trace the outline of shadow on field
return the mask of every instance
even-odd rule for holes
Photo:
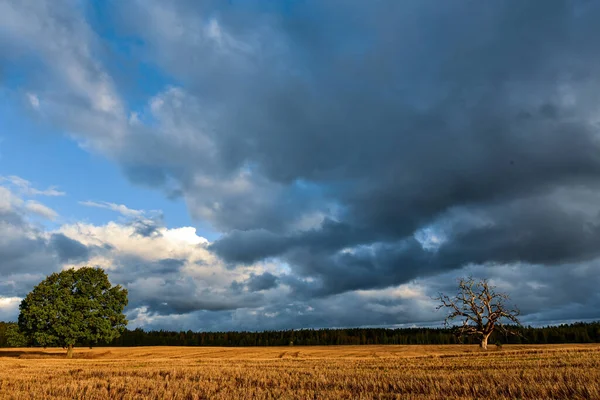
[[[52,351],[54,352],[42,351],[21,351],[15,350],[17,351],[0,351],[0,358],[51,358],[66,357],[66,351],[64,352]]]
[[[8,358],[31,359],[65,358],[66,358],[66,351],[23,351],[15,350],[13,351],[0,351],[0,358]],[[111,353],[110,351],[100,352],[79,352],[75,351],[73,355],[73,359],[93,359],[105,357]]]

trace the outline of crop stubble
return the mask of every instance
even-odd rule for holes
[[[506,346],[501,350],[479,351],[475,346],[356,346],[237,348],[209,347],[149,347],[77,349],[74,360],[66,360],[62,349],[0,349],[0,398],[13,399],[296,399],[546,399],[600,399],[600,345],[576,345],[550,346]]]

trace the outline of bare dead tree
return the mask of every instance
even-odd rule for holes
[[[504,325],[505,321],[521,325],[517,317],[520,313],[516,307],[508,308],[505,303],[510,297],[504,293],[497,293],[494,286],[490,285],[487,279],[479,280],[469,277],[459,279],[459,289],[457,295],[452,298],[441,293],[436,299],[442,303],[436,309],[449,308],[451,311],[444,321],[445,327],[454,326],[450,323],[456,319],[462,320],[462,325],[458,326],[457,331],[461,337],[471,335],[480,338],[480,348],[487,349],[488,338],[496,328],[505,332],[515,334]]]

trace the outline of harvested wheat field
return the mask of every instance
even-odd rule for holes
[[[544,346],[508,346],[483,352],[475,346],[362,346],[235,348],[211,347],[150,347],[77,349],[74,360],[65,359],[63,349],[0,349],[0,397],[8,399],[304,399],[535,399],[600,399],[600,345],[549,345]]]

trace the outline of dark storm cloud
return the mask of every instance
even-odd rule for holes
[[[385,291],[362,295],[358,292],[351,292],[325,297],[309,298],[293,301],[286,297],[271,301],[249,313],[245,310],[196,311],[186,315],[170,316],[166,315],[148,322],[146,327],[154,329],[164,329],[239,330],[259,331],[273,329],[292,329],[334,327],[379,326],[427,326],[442,327],[444,312],[435,310],[436,302],[432,300],[440,292],[455,293],[457,275],[466,276],[487,277],[503,291],[511,293],[509,303],[516,304],[523,314],[521,320],[523,324],[536,326],[560,323],[564,321],[596,320],[600,297],[596,289],[600,278],[600,263],[596,262],[579,265],[564,265],[559,268],[550,268],[539,265],[483,266],[479,265],[451,271],[412,282],[417,291],[416,295],[400,296]]]
[[[372,242],[386,237],[363,229],[358,229],[346,223],[325,218],[318,228],[305,231],[297,231],[286,234],[277,234],[264,230],[253,230],[241,231],[237,230],[225,235],[209,245],[209,249],[213,251],[225,260],[230,262],[249,263],[255,262],[268,257],[280,256],[295,247],[309,248],[314,251],[318,252],[339,250],[345,247],[368,242]]]
[[[162,271],[166,273],[171,272],[175,272],[177,271],[185,264],[186,260],[181,259],[177,259],[170,258],[166,259],[162,259],[157,263],[165,269]]]
[[[38,274],[53,270],[56,266],[54,249],[51,248],[41,232],[27,221],[25,210],[15,205],[14,200],[12,205],[2,205],[0,212],[0,278],[10,280],[10,276],[21,274]],[[3,294],[22,295],[27,291],[30,282],[14,281]],[[0,202],[11,198],[16,199],[9,190],[0,187]]]
[[[590,320],[598,320],[597,310],[600,303],[597,287],[600,282],[600,259],[595,259],[588,262],[562,264],[551,267],[543,265],[520,264],[504,265],[471,265],[458,271],[460,276],[471,276],[489,278],[493,284],[500,290],[510,294],[509,303],[516,305],[521,311],[521,319],[524,324],[540,325],[555,324],[561,321]],[[439,292],[452,293],[456,292],[457,271],[450,271],[422,281],[430,296],[436,296]]]
[[[270,256],[275,256],[281,253],[287,246],[287,239],[265,230],[253,230],[251,231],[235,231],[224,237],[209,245],[209,249],[213,251],[229,262],[250,263],[257,261]]]
[[[249,307],[257,307],[263,298],[260,294],[222,293],[207,288],[199,289],[197,283],[191,279],[186,279],[182,277],[170,278],[157,275],[152,277],[139,278],[128,284],[127,288],[131,294],[129,309],[135,309],[141,307],[146,307],[150,313],[157,315],[186,314],[201,310],[216,311],[231,310]]]
[[[22,206],[25,202],[5,187],[0,186],[0,297],[24,297],[33,287],[37,283],[48,274],[56,271],[59,267],[58,261],[61,257],[60,253],[42,231],[28,220],[28,209]]]
[[[122,284],[127,285],[142,279],[156,284],[158,282],[170,282],[172,283],[177,281],[176,277],[180,276],[181,268],[186,264],[187,260],[180,258],[167,258],[156,260],[148,260],[135,255],[127,254],[121,254],[108,250],[104,255],[113,258],[113,264],[118,267],[111,274],[115,280]],[[185,290],[180,292],[183,298],[187,293]],[[188,289],[193,287],[187,286]]]
[[[259,275],[252,275],[246,282],[249,291],[254,292],[262,291],[271,289],[277,287],[278,283],[278,278],[269,272],[264,273]]]
[[[27,224],[22,213],[18,212],[14,210],[7,209],[5,210],[0,210],[0,221],[4,224],[13,226],[18,227],[22,227]]]
[[[465,208],[441,219],[438,226],[433,228],[435,234],[446,237],[434,252],[423,247],[422,243],[412,237],[395,241],[360,244],[366,234],[345,235],[349,232],[329,222],[322,229],[297,234],[283,239],[261,233],[250,240],[239,239],[251,236],[253,232],[237,233],[217,241],[211,248],[227,260],[242,262],[253,262],[259,249],[262,257],[277,256],[295,266],[295,272],[301,277],[319,277],[321,281],[310,285],[291,279],[290,286],[308,295],[337,293],[355,289],[380,288],[464,266],[470,263],[524,263],[554,265],[592,260],[600,256],[597,244],[600,240],[600,219],[593,203],[599,199],[591,190],[581,194],[574,190],[569,192],[570,201],[558,194],[542,195],[506,203],[502,202],[481,208]],[[339,251],[344,244],[358,245],[346,251]],[[585,206],[583,199],[593,206]]]
[[[500,264],[512,264],[518,272],[506,279],[524,285],[539,281],[547,286],[532,290],[539,298],[519,298],[530,315],[552,303],[556,319],[569,313],[585,316],[572,299],[600,284],[596,264],[600,234],[600,143],[598,133],[600,94],[599,3],[570,0],[550,0],[541,2],[471,1],[298,1],[283,9],[254,0],[239,6],[220,6],[210,1],[150,1],[121,3],[116,11],[124,35],[141,38],[135,52],[179,85],[166,88],[150,100],[138,123],[118,127],[81,120],[64,122],[86,142],[87,138],[117,161],[132,182],[162,189],[170,195],[183,197],[192,215],[224,234],[208,247],[233,268],[266,260],[285,263],[289,270],[278,276],[253,275],[248,282],[234,282],[227,293],[200,290],[194,282],[170,280],[169,273],[178,263],[159,262],[149,265],[123,260],[122,279],[136,295],[132,306],[146,307],[159,316],[213,310],[214,323],[229,327],[235,315],[240,326],[291,326],[296,320],[307,326],[401,323],[425,314],[411,311],[409,301],[365,300],[356,291],[389,287],[423,278],[432,288],[476,264],[484,266],[481,275],[494,274]],[[138,236],[157,236],[163,220],[141,219],[132,223]],[[235,309],[250,306],[264,308],[256,317],[237,315]],[[404,315],[395,319],[377,306],[398,307]],[[116,88],[132,78],[114,75]],[[561,289],[560,301],[541,301]],[[590,296],[584,303],[594,309],[598,296]],[[269,294],[289,289],[280,301]],[[119,137],[104,134],[112,131],[124,132]],[[508,290],[526,290],[517,284]]]
[[[589,112],[596,96],[590,88],[597,86],[594,74],[600,62],[591,42],[599,31],[591,16],[599,10],[592,3],[585,6],[577,2],[553,1],[544,4],[491,2],[441,5],[428,2],[376,3],[349,2],[334,8],[329,2],[298,5],[292,16],[257,13],[245,17],[222,10],[218,21],[224,34],[255,32],[261,40],[261,28],[282,46],[262,49],[266,43],[255,44],[268,54],[221,52],[208,39],[195,49],[213,57],[207,65],[202,57],[189,58],[194,45],[181,37],[171,44],[168,37],[153,38],[166,66],[184,77],[195,101],[205,106],[214,94],[220,99],[217,117],[204,113],[202,123],[209,124],[215,134],[208,137],[219,151],[210,161],[196,156],[198,149],[191,147],[178,152],[178,167],[185,165],[219,176],[251,162],[257,175],[284,187],[284,191],[299,191],[295,183],[302,179],[321,189],[318,196],[306,189],[298,192],[333,200],[345,209],[344,221],[395,237],[405,236],[452,206],[516,198],[555,186],[589,182],[599,175],[600,165]],[[226,195],[217,193],[226,206],[221,206],[214,218],[226,230],[254,226],[268,230],[273,223],[260,205],[250,209],[260,222],[246,223],[248,208],[228,203]],[[173,7],[181,13],[183,25],[204,12],[187,1]],[[193,170],[171,168],[164,162],[161,171],[181,177],[185,186]],[[154,153],[149,146],[159,147],[163,158],[176,148],[153,138],[143,154]],[[575,108],[566,99],[569,95],[584,104]],[[270,209],[281,218],[280,203]],[[206,94],[195,93],[194,87],[202,86]],[[277,65],[270,56],[284,56]],[[301,205],[292,203],[288,206],[304,211]],[[285,195],[274,201],[290,201]],[[190,186],[189,193],[201,198]],[[152,36],[152,30],[139,33]]]
[[[70,238],[61,233],[51,234],[50,245],[56,252],[59,258],[60,262],[75,262],[84,261],[88,259],[90,255],[90,249],[86,246],[78,241]]]
[[[457,269],[469,264],[512,264],[525,263],[550,266],[592,261],[600,256],[597,244],[600,240],[600,218],[592,207],[592,216],[582,203],[565,207],[563,196],[552,195],[535,197],[480,209],[469,209],[458,211],[434,228],[435,234],[443,237],[443,243],[438,244],[435,249],[429,249],[413,237],[393,242],[382,242],[359,246],[339,252],[326,248],[314,246],[296,246],[280,256],[295,267],[295,272],[302,277],[319,277],[309,284],[302,280],[287,278],[288,284],[298,292],[308,296],[325,295],[359,289],[383,288],[415,279]],[[597,195],[587,199],[592,202],[597,200]],[[472,221],[465,221],[464,212]],[[598,275],[589,278],[597,281]]]
[[[142,143],[145,169],[132,175],[132,180],[149,173],[144,182],[177,180],[193,214],[212,223],[225,234],[209,247],[229,264],[247,264],[274,257],[289,264],[291,273],[280,278],[298,299],[394,285],[459,269],[470,264],[528,263],[555,267],[598,258],[600,208],[592,198],[581,212],[577,198],[586,187],[594,198],[600,173],[600,143],[597,138],[600,62],[594,43],[600,32],[598,3],[554,0],[542,3],[404,1],[400,2],[301,2],[287,13],[247,5],[243,14],[229,8],[220,10],[213,23],[218,24],[218,39],[193,40],[185,34],[212,13],[193,2],[180,1],[169,10],[180,17],[182,36],[158,35],[161,29],[137,31],[160,57],[157,62],[182,80],[184,89],[161,96],[161,111],[178,117],[172,133],[194,131],[198,141],[169,143],[156,136]],[[427,228],[444,239],[430,250],[413,236]],[[139,19],[160,17],[163,4],[141,10]],[[319,212],[323,220],[303,228],[299,220]],[[228,186],[210,182],[236,182]]]

